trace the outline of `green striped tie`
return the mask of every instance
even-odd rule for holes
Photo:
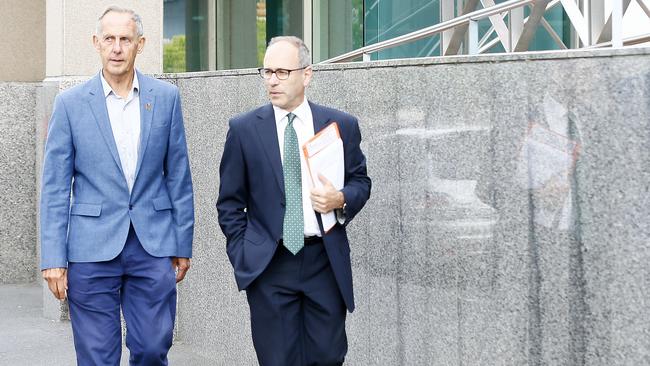
[[[293,126],[293,122],[296,116],[292,113],[287,114],[288,122],[284,134],[284,159],[283,166],[286,206],[283,227],[283,243],[286,248],[294,254],[298,253],[304,244],[304,224],[302,204],[301,164],[299,146],[296,132]]]

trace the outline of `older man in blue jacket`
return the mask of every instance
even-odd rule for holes
[[[121,352],[120,309],[127,324],[126,345],[130,349],[130,365],[167,365],[167,353],[171,346],[176,308],[176,282],[183,279],[190,264],[194,220],[192,187],[179,93],[176,87],[143,75],[135,70],[134,63],[145,44],[140,17],[131,10],[111,6],[100,17],[93,41],[102,61],[102,70],[92,79],[57,96],[49,124],[44,159],[40,208],[41,218],[41,269],[50,289],[58,299],[68,298],[78,365],[119,365]]]

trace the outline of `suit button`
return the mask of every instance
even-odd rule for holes
[[[133,209],[133,205],[129,205],[129,210],[132,210]]]

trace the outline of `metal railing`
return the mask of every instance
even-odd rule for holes
[[[441,45],[443,55],[458,55],[464,42],[467,54],[473,55],[487,52],[497,44],[502,44],[506,52],[516,52],[527,51],[539,25],[543,26],[560,49],[569,48],[544,18],[544,13],[554,7],[561,4],[569,19],[576,35],[575,43],[581,48],[621,47],[650,41],[650,33],[626,39],[622,38],[622,26],[623,16],[631,1],[637,1],[643,11],[650,17],[650,7],[645,0],[613,0],[611,14],[605,21],[603,0],[591,2],[584,15],[575,0],[510,0],[495,5],[493,0],[480,0],[485,7],[478,10],[470,11],[478,6],[479,0],[467,0],[465,7],[465,14],[413,32],[380,42],[325,60],[319,63],[333,63],[351,61],[361,58],[365,61],[370,61],[371,54],[440,34],[447,38]],[[493,25],[480,40],[478,21],[488,18]],[[454,0],[441,0],[441,5],[453,6]],[[524,7],[530,7],[530,15],[524,19]],[[508,15],[508,26],[503,20]],[[496,38],[489,39],[493,33],[497,34]],[[602,15],[600,22],[597,15]]]

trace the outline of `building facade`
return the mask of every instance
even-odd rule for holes
[[[428,27],[489,5],[503,4],[506,0],[344,0],[164,0],[164,72],[200,71],[257,67],[261,66],[265,46],[272,37],[280,35],[293,35],[303,38],[312,51],[313,62],[317,63],[341,54]],[[584,47],[586,42],[578,37],[578,33],[572,24],[571,14],[576,24],[580,24],[580,13],[593,14],[593,24],[604,23],[611,12],[612,0],[580,1],[572,8],[568,2],[550,1],[541,23],[526,50],[537,51]],[[445,48],[449,41],[443,38],[449,34],[440,34],[372,54],[373,60],[439,56],[445,54]],[[625,10],[624,35],[629,36],[650,32],[650,21],[638,3],[634,1],[624,1]],[[491,19],[479,20],[479,37],[484,40],[486,54],[508,52],[501,43],[493,41],[499,37]],[[511,26],[519,18],[522,22],[531,14],[532,6],[525,6],[502,17],[504,27]]]

